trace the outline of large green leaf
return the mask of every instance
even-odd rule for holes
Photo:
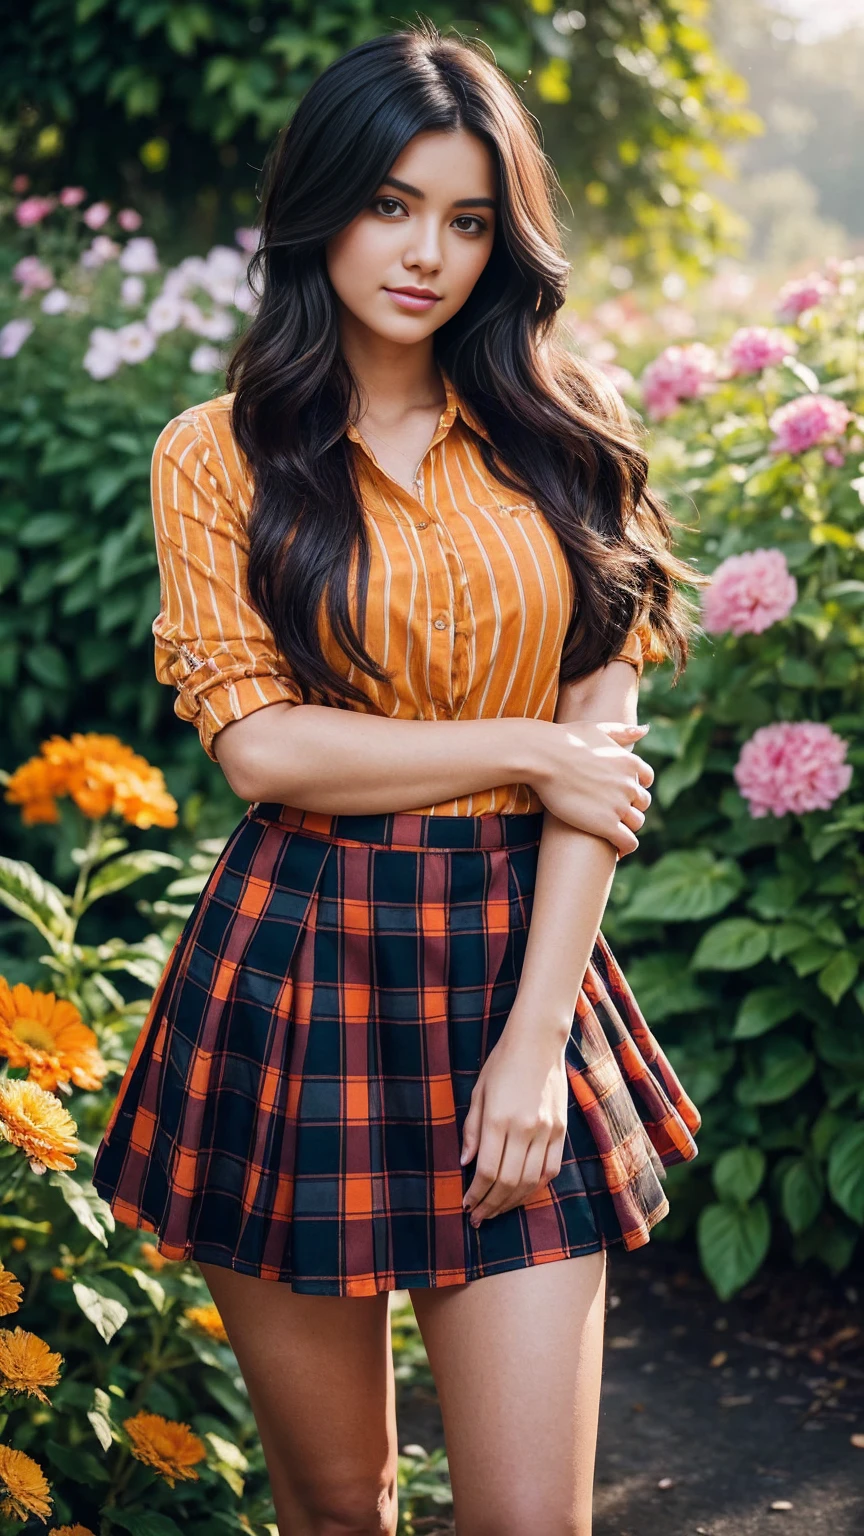
[[[700,1213],[697,1224],[697,1242],[703,1267],[721,1300],[727,1300],[755,1274],[766,1257],[770,1243],[771,1225],[768,1208],[764,1200],[759,1199],[753,1205],[745,1206],[720,1202],[708,1205]]]
[[[732,860],[718,859],[710,849],[698,848],[677,851],[664,855],[648,871],[624,910],[624,918],[669,922],[703,920],[722,910],[740,893],[744,882],[740,867]]]
[[[89,880],[82,911],[98,899],[123,889],[135,881],[162,868],[182,869],[182,860],[174,855],[153,849],[131,850],[99,867]]]
[[[828,1187],[834,1201],[858,1224],[864,1224],[864,1120],[846,1127],[832,1144],[828,1165]]]
[[[712,1170],[714,1186],[720,1200],[726,1202],[748,1203],[757,1192],[763,1180],[766,1167],[766,1159],[762,1150],[754,1146],[741,1146],[724,1151],[717,1159]]]
[[[760,1036],[798,1012],[799,996],[792,987],[770,986],[752,990],[746,995],[740,1006],[733,1031],[733,1038],[744,1039]]]
[[[90,1285],[80,1281],[73,1282],[72,1289],[80,1309],[108,1344],[129,1316],[128,1306],[118,1287],[92,1276]]]
[[[168,1516],[163,1513],[142,1508],[116,1509],[112,1507],[111,1512],[112,1523],[129,1532],[131,1536],[183,1536],[181,1528]]]
[[[812,1224],[821,1210],[824,1197],[824,1182],[820,1168],[812,1157],[802,1157],[791,1160],[784,1173],[781,1182],[781,1203],[784,1215],[793,1233],[799,1234]]]
[[[789,1098],[809,1080],[815,1069],[815,1057],[799,1040],[782,1036],[769,1036],[747,1059],[745,1074],[736,1084],[736,1097],[743,1105],[755,1105],[782,1102]]]
[[[68,1207],[84,1228],[104,1246],[108,1246],[107,1234],[115,1230],[115,1219],[110,1207],[100,1196],[92,1184],[77,1182],[66,1170],[55,1170],[48,1174],[48,1182],[59,1189]]]
[[[43,879],[30,864],[0,856],[0,901],[8,908],[31,923],[55,950],[59,943],[71,941],[73,923],[62,893],[58,888]]]
[[[742,917],[733,917],[724,920],[710,928],[702,937],[691,960],[691,969],[737,970],[749,968],[759,963],[768,953],[770,930],[750,918]]]
[[[850,949],[844,949],[836,952],[831,959],[818,973],[817,984],[822,992],[834,1003],[838,1003],[840,999],[852,986],[858,974],[860,962]]]

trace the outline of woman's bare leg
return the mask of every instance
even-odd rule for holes
[[[432,1369],[442,1411],[458,1536],[590,1536],[595,1454],[601,1380],[605,1300],[605,1252],[510,1271],[442,1289],[411,1289],[411,1298]]]
[[[198,1265],[223,1321],[249,1393],[270,1479],[280,1536],[394,1536],[397,1524],[395,1391],[387,1293],[367,1298],[317,1296],[294,1293],[287,1284],[261,1279],[203,1262]]]

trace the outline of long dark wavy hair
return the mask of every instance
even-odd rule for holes
[[[672,658],[675,682],[687,661],[694,607],[677,584],[700,585],[705,579],[670,551],[674,518],[647,484],[648,458],[622,399],[598,369],[573,355],[556,333],[556,317],[566,298],[568,274],[554,203],[558,183],[518,92],[479,42],[442,34],[425,19],[418,26],[374,38],[350,50],[318,76],[266,156],[259,218],[260,244],[249,263],[250,282],[262,281],[257,309],[229,358],[225,379],[234,396],[231,427],[251,470],[255,492],[249,522],[248,591],[309,702],[363,703],[366,696],[326,661],[319,628],[325,621],[349,662],[380,682],[390,676],[363,646],[369,567],[369,544],[346,426],[360,394],[339,345],[336,296],[325,265],[324,245],[363,210],[408,142],[419,132],[467,130],[487,145],[497,169],[500,212],[490,259],[463,307],[433,335],[434,356],[493,440],[475,439],[487,468],[505,483],[533,496],[564,546],[575,584],[574,610],[561,657],[561,681],[577,680],[611,660],[632,627],[641,626],[650,659]],[[358,634],[349,611],[352,567],[356,583]]]

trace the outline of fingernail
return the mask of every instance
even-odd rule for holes
[[[478,1228],[481,1223],[481,1219],[475,1219],[473,1216],[471,1219],[471,1224],[475,1229]]]

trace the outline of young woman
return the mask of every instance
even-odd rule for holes
[[[554,336],[569,277],[553,208],[554,180],[519,95],[481,48],[424,25],[360,45],[329,67],[308,91],[270,158],[261,218],[260,303],[229,363],[227,393],[180,413],[161,432],[153,457],[153,502],[163,601],[154,626],[157,674],[249,810],[231,836],[175,946],[130,1061],[96,1160],[94,1182],[121,1222],[155,1232],[163,1255],[197,1261],[226,1325],[260,1430],[282,1536],[396,1531],[396,1439],[388,1293],[409,1289],[441,1398],[459,1536],[589,1533],[604,1316],[605,1248],[638,1248],[665,1212],[664,1165],[694,1157],[699,1116],[652,1035],[599,929],[617,858],[637,849],[654,773],[632,750],[643,655],[686,663],[693,571],[670,552],[671,518],[646,485],[646,460],[618,395]]]

